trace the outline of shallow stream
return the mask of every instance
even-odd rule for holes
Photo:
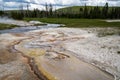
[[[62,26],[61,24],[45,24],[47,25],[35,26],[29,26],[21,27],[17,27],[12,29],[0,30],[0,33],[17,33],[26,32],[34,30],[44,29],[49,28],[56,28]]]

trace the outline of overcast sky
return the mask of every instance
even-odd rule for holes
[[[5,9],[18,9],[20,6],[22,1],[22,5],[23,5],[25,9],[28,3],[29,5],[29,9],[39,8],[40,9],[44,9],[45,2],[46,3],[50,4],[50,3],[54,5],[54,8],[59,8],[69,6],[77,6],[86,5],[84,4],[91,6],[96,6],[96,5],[100,6],[104,6],[107,1],[109,4],[109,6],[120,6],[120,0],[0,0],[0,9],[3,9],[3,5]]]

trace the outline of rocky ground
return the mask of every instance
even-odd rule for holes
[[[21,33],[17,33],[1,34],[0,37],[0,74],[0,80],[119,80],[120,78],[120,64],[119,60],[120,58],[120,43],[119,28],[114,28],[116,29],[110,28],[84,28],[80,29],[68,28],[57,28],[53,29],[47,29],[37,30]]]

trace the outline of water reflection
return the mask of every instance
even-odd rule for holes
[[[53,28],[57,28],[61,26],[65,26],[61,24],[47,24],[45,25],[38,26],[34,26],[20,27],[14,28],[12,29],[0,30],[0,33],[16,33],[25,32],[29,31],[42,29]]]

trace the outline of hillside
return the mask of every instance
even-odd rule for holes
[[[72,12],[70,11],[78,13],[80,9],[80,8],[84,8],[84,6],[70,6],[72,7],[67,7],[58,9],[57,11],[60,12]],[[89,8],[93,8],[93,6],[86,6]]]
[[[78,13],[80,10],[85,8],[85,6],[70,6],[72,7],[67,7],[58,9],[57,12],[62,12],[67,13],[71,12]],[[87,6],[88,10],[89,9],[96,7],[97,6]],[[99,6],[101,10],[103,7],[103,6]],[[117,8],[115,7],[109,7],[109,9],[113,8]]]

